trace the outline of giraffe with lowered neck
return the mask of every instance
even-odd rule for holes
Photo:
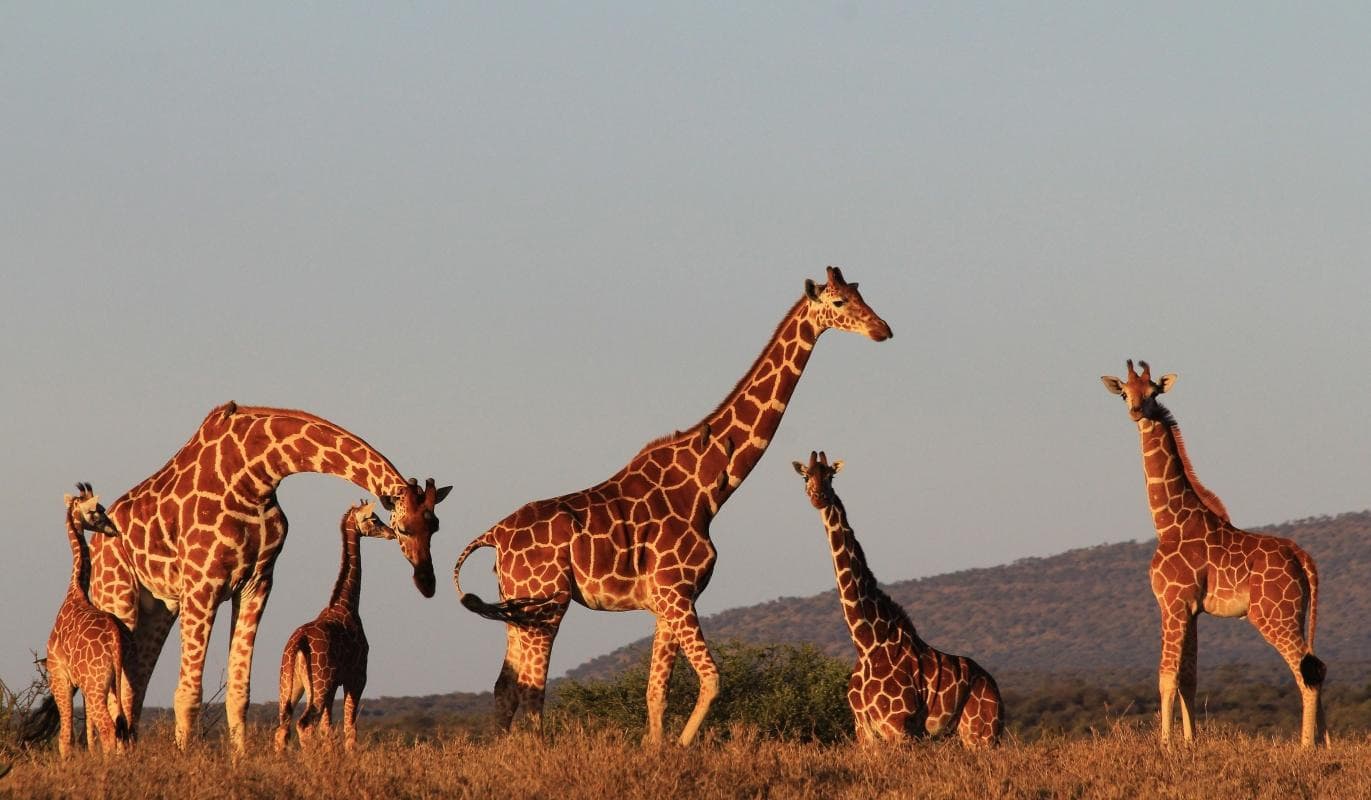
[[[103,752],[122,750],[124,742],[129,739],[132,720],[132,689],[125,671],[125,656],[128,649],[128,635],[117,619],[92,605],[87,596],[90,570],[88,546],[83,535],[86,529],[114,536],[118,533],[90,484],[77,484],[78,495],[66,495],[66,531],[73,559],[71,580],[48,641],[46,662],[54,704],[60,718],[59,753],[66,758],[73,740],[73,694],[79,689],[85,700],[87,747],[94,750],[97,732]]]
[[[286,745],[295,702],[304,696],[306,709],[297,723],[297,731],[302,744],[313,737],[317,725],[319,735],[326,738],[330,733],[333,700],[339,687],[344,691],[343,725],[345,750],[353,751],[356,741],[356,718],[362,692],[366,684],[369,647],[360,616],[361,565],[360,536],[394,539],[396,534],[373,514],[374,504],[363,502],[348,509],[341,519],[342,551],[340,571],[327,606],[314,620],[296,629],[285,645],[281,664],[278,726],[275,736],[275,747],[279,752]]]
[[[389,460],[356,435],[324,419],[302,411],[228,404],[212,410],[189,440],[167,464],[112,503],[108,513],[122,535],[93,537],[92,602],[115,615],[132,630],[135,648],[135,716],[140,712],[151,672],[173,621],[180,616],[181,660],[174,703],[176,744],[185,748],[201,704],[204,660],[216,609],[227,598],[232,604],[226,711],[231,744],[237,753],[244,749],[252,654],[258,625],[272,585],[274,564],[287,535],[287,521],[275,495],[282,479],[302,471],[338,475],[377,496],[388,511],[403,554],[412,565],[415,586],[427,598],[435,592],[429,539],[439,526],[434,507],[451,489],[405,479]]]
[[[1122,397],[1139,431],[1148,499],[1159,541],[1148,573],[1161,613],[1162,642],[1159,672],[1162,742],[1169,742],[1173,717],[1173,703],[1178,692],[1184,740],[1190,743],[1194,736],[1194,702],[1197,679],[1197,619],[1200,611],[1221,617],[1246,617],[1287,662],[1301,693],[1303,705],[1301,743],[1310,747],[1325,738],[1321,691],[1326,665],[1313,654],[1319,576],[1312,558],[1291,540],[1243,531],[1233,525],[1221,500],[1201,484],[1190,462],[1175,418],[1156,399],[1174,386],[1178,376],[1169,373],[1154,383],[1148,363],[1140,361],[1138,374],[1129,359],[1125,379],[1101,376],[1106,389]]]
[[[976,662],[968,657],[946,654],[923,642],[906,612],[881,589],[849,524],[844,506],[832,486],[832,479],[843,467],[841,459],[830,463],[823,452],[811,452],[808,464],[793,462],[794,470],[804,478],[806,494],[820,512],[829,540],[841,605],[858,658],[850,679],[847,697],[854,716],[857,739],[863,744],[956,732],[966,747],[996,744],[1003,730],[1003,703],[995,680]]]
[[[804,294],[790,309],[749,371],[717,408],[692,428],[650,442],[622,469],[603,482],[582,491],[527,504],[472,541],[457,560],[453,579],[464,606],[485,617],[507,622],[507,654],[494,689],[500,721],[507,728],[522,705],[533,727],[540,726],[549,654],[561,620],[572,600],[599,611],[649,610],[657,618],[647,690],[648,726],[644,742],[661,743],[667,686],[678,653],[683,653],[700,680],[695,706],[678,740],[683,745],[692,742],[718,690],[718,673],[700,628],[694,602],[710,580],[717,553],[710,539],[710,521],[756,465],[770,443],[820,334],[830,328],[860,333],[878,342],[892,337],[890,328],[863,300],[856,283],[847,283],[838,267],[829,267],[827,284],[806,280]],[[462,563],[475,549],[494,546],[501,603],[489,603],[462,591],[458,579]]]

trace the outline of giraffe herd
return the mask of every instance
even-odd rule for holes
[[[307,710],[295,726],[302,744],[328,739],[336,689],[344,690],[344,747],[353,749],[368,649],[358,609],[361,581],[361,536],[396,540],[423,597],[436,593],[429,538],[439,529],[436,506],[452,489],[409,478],[359,436],[308,412],[229,404],[213,409],[184,446],[162,467],[104,509],[86,483],[67,499],[67,532],[73,555],[72,576],[48,645],[47,662],[65,757],[72,741],[72,693],[85,694],[89,745],[120,752],[133,744],[153,667],[174,621],[180,620],[181,660],[174,700],[176,744],[186,748],[201,705],[204,662],[216,610],[226,599],[231,605],[226,708],[230,745],[236,754],[247,749],[246,712],[255,639],[288,523],[275,495],[281,480],[297,472],[337,475],[374,495],[391,516],[382,523],[370,502],[348,508],[340,524],[343,554],[338,578],[325,611],[293,633],[282,656],[276,749],[286,748],[295,703],[303,694]],[[470,542],[457,559],[452,577],[461,605],[483,617],[506,623],[507,649],[494,689],[498,720],[508,729],[522,710],[525,723],[540,729],[550,650],[570,602],[605,611],[648,610],[656,618],[647,688],[646,745],[663,742],[666,689],[679,653],[700,679],[696,702],[677,742],[692,743],[718,691],[720,678],[694,608],[716,565],[709,524],[769,448],[820,334],[832,328],[882,342],[893,332],[837,267],[829,267],[825,284],[805,280],[804,290],[738,385],[699,423],[648,443],[619,471],[588,489],[524,505]],[[1148,497],[1159,541],[1149,574],[1161,614],[1161,739],[1168,742],[1177,695],[1186,742],[1193,738],[1198,613],[1247,617],[1290,665],[1304,702],[1301,743],[1326,742],[1320,696],[1326,666],[1312,653],[1319,579],[1311,558],[1291,541],[1235,529],[1218,498],[1198,482],[1174,419],[1156,398],[1175,384],[1175,374],[1152,381],[1147,363],[1126,378],[1102,377],[1106,389],[1123,397],[1140,434]],[[881,591],[831,482],[843,464],[813,451],[807,463],[794,462],[828,537],[842,611],[858,656],[847,692],[857,740],[864,744],[956,733],[966,746],[993,745],[1002,737],[1005,712],[996,680],[971,658],[940,652],[921,639],[908,613]],[[488,601],[460,589],[460,569],[469,555],[493,547],[500,599]]]

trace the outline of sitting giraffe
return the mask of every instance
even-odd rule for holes
[[[1246,617],[1281,655],[1293,673],[1303,699],[1301,743],[1309,747],[1325,737],[1320,692],[1327,668],[1312,652],[1316,617],[1318,577],[1313,560],[1291,540],[1243,531],[1233,525],[1221,500],[1200,483],[1188,458],[1177,422],[1156,398],[1173,387],[1178,377],[1170,373],[1153,383],[1147,362],[1139,361],[1140,374],[1128,360],[1126,380],[1104,375],[1101,379],[1111,393],[1122,396],[1139,431],[1149,503],[1159,541],[1149,571],[1152,588],[1160,608],[1162,633],[1159,679],[1162,742],[1169,742],[1175,697],[1179,689],[1184,740],[1190,743],[1194,736],[1193,716],[1197,677],[1197,616],[1201,611],[1222,617]]]
[[[848,522],[843,504],[832,488],[832,477],[843,468],[841,459],[829,464],[825,454],[812,452],[808,464],[793,462],[794,469],[805,479],[805,490],[812,504],[819,510],[830,541],[838,590],[843,610],[858,657],[848,688],[848,700],[854,715],[856,735],[861,744],[948,733],[955,728],[964,746],[995,745],[1003,730],[1003,707],[997,684],[988,672],[970,658],[943,653],[922,641],[907,613],[881,589]]]
[[[129,646],[127,632],[115,617],[94,607],[87,597],[90,565],[84,530],[90,530],[112,535],[119,535],[89,484],[77,484],[78,495],[66,495],[66,531],[73,559],[70,583],[47,644],[47,666],[53,702],[60,717],[59,752],[65,758],[74,739],[72,699],[76,690],[81,691],[85,702],[87,747],[94,750],[97,731],[103,752],[123,749],[132,716],[133,687],[127,678],[124,658]]]
[[[395,539],[397,535],[374,514],[374,504],[363,502],[348,509],[340,523],[343,544],[340,570],[328,606],[311,622],[296,629],[287,642],[283,653],[280,678],[279,722],[275,735],[275,749],[282,750],[286,745],[295,702],[304,696],[306,707],[296,726],[302,744],[312,739],[316,722],[320,733],[327,741],[331,728],[331,709],[337,689],[342,686],[344,693],[343,725],[345,750],[352,751],[356,741],[356,717],[361,694],[366,684],[369,647],[359,613],[361,578],[360,536]]]

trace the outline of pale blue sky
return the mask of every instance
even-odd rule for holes
[[[770,452],[713,525],[720,558],[702,613],[832,587],[822,529],[788,463],[819,447],[848,462],[839,487],[878,576],[891,581],[1150,535],[1134,427],[1097,379],[1139,356],[1181,376],[1171,400],[1199,472],[1243,525],[1370,507],[1371,314],[1371,9],[1362,4],[1032,5],[523,3],[182,5],[0,4],[0,233],[4,279],[0,488],[9,509],[0,595],[0,678],[25,683],[30,649],[42,650],[68,575],[60,495],[83,479],[110,500],[163,464],[213,406],[224,401],[306,408],[363,435],[409,474],[455,484],[434,549],[439,595],[421,599],[395,546],[367,542],[363,602],[372,647],[369,695],[489,689],[503,654],[503,627],[462,610],[445,576],[465,543],[524,502],[594,484],[621,466],[648,439],[697,421],[734,385],[808,279],[839,263],[897,334],[881,345],[836,332],[823,337]],[[258,644],[253,699],[272,699],[286,635],[322,607],[337,570],[339,514],[360,492],[335,478],[292,477],[280,493],[292,527]],[[566,620],[553,655],[553,674],[652,631],[650,616],[577,610]],[[170,639],[148,702],[170,704],[178,646]],[[465,586],[492,595],[489,550],[464,571]],[[207,685],[224,668],[226,612],[212,646]]]

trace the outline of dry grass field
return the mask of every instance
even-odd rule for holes
[[[763,740],[740,729],[689,748],[643,749],[636,740],[611,732],[563,731],[544,740],[528,734],[474,739],[462,734],[442,734],[415,743],[396,736],[368,741],[353,758],[334,751],[272,753],[266,729],[255,730],[254,751],[234,762],[219,741],[202,741],[185,754],[175,751],[164,723],[148,729],[136,752],[119,758],[85,754],[64,763],[51,751],[23,755],[0,781],[0,797],[193,798],[355,797],[362,798],[556,798],[560,800],[687,797],[804,798],[954,797],[963,798],[1312,798],[1371,797],[1371,739],[1336,741],[1331,749],[1304,752],[1288,739],[1272,740],[1211,727],[1200,745],[1163,750],[1148,729],[1123,725],[1094,737],[1006,744],[988,752],[967,752],[952,742],[923,743],[884,750],[865,750],[851,744],[823,745]]]

